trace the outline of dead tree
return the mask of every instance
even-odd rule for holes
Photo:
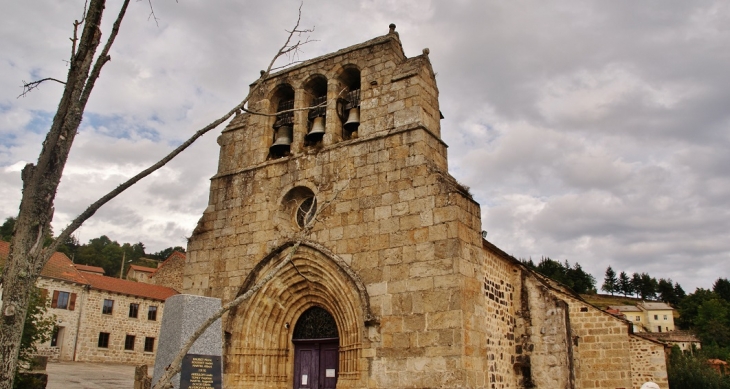
[[[106,0],[90,0],[84,11],[83,20],[74,22],[72,53],[69,63],[69,69],[64,88],[58,108],[36,164],[27,164],[22,171],[23,191],[19,212],[10,244],[10,250],[0,283],[4,289],[1,309],[2,315],[0,322],[0,389],[10,389],[13,385],[21,336],[31,290],[44,266],[57,247],[77,229],[103,205],[143,178],[162,167],[204,134],[215,128],[243,109],[251,96],[257,92],[270,73],[275,62],[282,56],[296,54],[302,45],[309,42],[308,38],[297,40],[301,35],[312,31],[298,28],[301,17],[301,7],[296,25],[289,33],[286,43],[281,47],[248,95],[243,101],[219,118],[199,130],[186,141],[161,160],[120,185],[92,204],[69,224],[49,246],[43,248],[44,238],[49,232],[54,212],[54,200],[64,168],[88,100],[103,67],[111,59],[109,52],[118,33],[130,0],[124,0],[108,37],[99,55],[95,54],[102,42],[101,21],[106,4]],[[24,93],[38,86],[43,80],[26,83]],[[79,26],[83,26],[81,37],[76,37]]]

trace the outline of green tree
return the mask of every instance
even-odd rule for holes
[[[697,315],[694,321],[695,330],[704,344],[716,344],[720,347],[725,347],[730,346],[730,303],[722,299],[715,298],[704,302],[698,307]]]
[[[165,249],[150,255],[150,257],[162,261],[166,260],[174,251],[179,251],[177,252],[185,253],[186,252],[185,248],[178,246],[174,246],[176,247],[169,247]]]
[[[13,217],[8,217],[5,221],[0,228],[0,240],[6,241],[9,242],[12,236],[13,231],[16,219]]]
[[[618,291],[626,297],[630,294],[633,294],[633,290],[631,280],[628,276],[626,272],[622,271],[619,275],[618,282]]]
[[[684,354],[675,344],[671,351],[667,368],[669,384],[671,389],[730,389],[730,381],[725,377],[719,374],[706,363],[706,359],[701,355],[696,355]]]
[[[698,315],[699,307],[707,301],[719,298],[715,293],[709,290],[701,288],[697,288],[695,292],[686,296],[679,304],[679,311],[680,315],[676,322],[679,327],[683,329],[691,329],[695,327],[695,321]]]
[[[713,285],[713,290],[718,296],[726,301],[730,302],[730,281],[725,278],[718,278]]]
[[[661,301],[677,306],[675,305],[678,304],[678,299],[675,293],[674,287],[673,283],[671,279],[667,279],[661,278],[658,282],[657,288],[657,292]]]
[[[618,279],[616,273],[609,265],[605,272],[604,281],[601,289],[606,292],[610,293],[612,295],[619,290]]]
[[[25,365],[29,365],[37,350],[36,345],[50,340],[55,323],[55,316],[47,315],[47,299],[38,288],[33,287],[28,311],[26,317],[20,345],[19,361]]]

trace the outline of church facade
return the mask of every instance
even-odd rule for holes
[[[632,335],[629,323],[595,308],[564,287],[534,273],[481,236],[480,208],[467,189],[448,174],[447,146],[441,139],[438,91],[426,48],[421,56],[406,58],[393,25],[388,34],[294,66],[263,79],[263,88],[249,102],[248,109],[268,115],[238,114],[218,138],[220,153],[218,173],[212,178],[209,203],[190,239],[181,292],[221,298],[224,303],[251,289],[291,255],[291,263],[279,269],[249,300],[224,317],[224,381],[228,388],[635,388],[650,380],[667,389],[664,345]]]

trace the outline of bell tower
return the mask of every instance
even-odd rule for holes
[[[483,325],[473,318],[479,312],[469,298],[482,292],[475,273],[481,265],[482,242],[479,204],[447,172],[446,146],[441,139],[438,91],[426,48],[420,56],[406,58],[393,24],[388,34],[288,68],[263,80],[263,88],[250,100],[248,110],[268,115],[238,114],[219,136],[220,154],[217,174],[211,179],[209,204],[189,240],[182,292],[221,298],[224,303],[249,290],[277,267],[295,245],[292,265],[279,269],[251,299],[223,318],[226,334],[224,371],[226,387],[265,388],[308,388],[313,381],[341,388],[460,387],[485,387],[486,365],[477,355],[485,337]],[[325,318],[334,335],[303,339],[295,327]],[[314,210],[318,210],[312,229],[304,241],[295,240]]]

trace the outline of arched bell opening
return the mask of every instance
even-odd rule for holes
[[[361,75],[359,69],[352,67],[345,67],[340,75],[339,79],[346,89],[344,97],[339,100],[338,114],[343,124],[342,133],[343,140],[358,138],[358,129],[360,122],[360,103]]]
[[[293,332],[292,341],[294,348],[294,389],[335,389],[339,371],[339,335],[335,318],[324,308],[317,306],[311,306],[298,319]]]
[[[293,138],[294,114],[294,90],[289,84],[284,84],[277,89],[271,99],[271,106],[276,108],[273,113],[277,113],[272,128],[273,130],[272,143],[269,149],[269,157],[274,159],[286,156],[291,153],[291,146]]]
[[[327,79],[323,76],[319,75],[315,75],[304,86],[306,106],[310,107],[307,116],[307,134],[305,137],[305,147],[308,147],[320,145],[326,132],[325,127],[326,119],[327,97]]]

